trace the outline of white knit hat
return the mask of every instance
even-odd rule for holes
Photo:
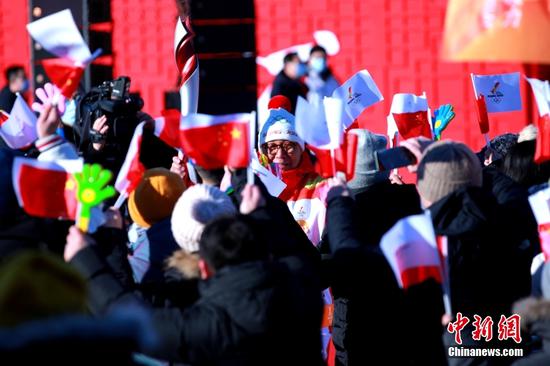
[[[223,192],[214,186],[199,184],[190,187],[184,192],[178,200],[172,213],[171,220],[171,227],[172,233],[176,241],[181,248],[191,253],[199,250],[199,241],[204,228],[207,223],[219,217],[229,215],[235,215],[237,210],[229,197]]]
[[[295,118],[291,113],[281,108],[276,109],[271,109],[267,120],[262,127],[259,136],[259,145],[261,149],[261,146],[268,142],[276,140],[285,140],[294,142],[300,145],[301,148],[304,149],[304,142],[301,137],[297,134],[295,126]]]

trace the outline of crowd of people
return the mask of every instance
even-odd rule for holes
[[[293,53],[284,57],[284,68],[274,81],[271,109],[258,134],[259,160],[275,167],[286,187],[278,197],[272,197],[260,179],[248,184],[246,169],[194,167],[198,178],[192,183],[186,158],[153,135],[155,121],[137,108],[126,115],[132,126],[127,133],[111,134],[112,125],[104,115],[90,122],[90,130],[104,137],[98,140],[72,139],[71,124],[63,126],[56,106],[46,102],[37,120],[37,139],[33,147],[22,150],[0,147],[0,355],[5,364],[40,362],[60,364],[227,365],[550,365],[550,266],[543,264],[537,223],[528,201],[529,194],[548,187],[550,163],[534,163],[537,130],[532,126],[496,137],[477,153],[461,142],[446,140],[435,142],[419,136],[401,143],[418,161],[409,167],[417,182],[406,185],[396,172],[378,171],[373,153],[388,149],[388,137],[363,129],[349,130],[358,140],[354,177],[348,181],[339,176],[324,180],[319,173],[317,159],[297,132],[294,112],[298,95],[316,104],[338,87],[322,47],[314,46],[306,63]],[[121,209],[115,209],[110,200],[103,206],[104,223],[93,233],[83,233],[73,222],[29,216],[18,204],[12,174],[13,159],[22,155],[44,161],[82,158],[109,167],[116,176],[139,121],[145,121],[140,160],[147,169]],[[445,291],[439,282],[428,280],[403,289],[379,246],[382,237],[402,218],[428,213],[436,235],[446,238],[449,288]],[[1,104],[14,102],[11,94],[25,90],[24,70],[13,67],[7,74],[9,84],[1,93]],[[454,348],[522,350],[513,357],[471,356],[455,357],[450,350]],[[507,319],[517,314],[521,317],[520,337],[500,338],[502,315]],[[479,341],[474,318],[492,318],[499,334]],[[463,316],[472,320],[460,327],[462,341],[457,343],[456,330]],[[444,294],[449,295],[451,314],[445,309]]]

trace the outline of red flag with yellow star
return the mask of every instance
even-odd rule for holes
[[[207,169],[215,169],[220,168],[226,165],[235,168],[245,168],[249,165],[250,154],[249,124],[251,119],[251,115],[246,113],[216,116],[192,113],[186,116],[182,117],[180,124],[180,139],[181,145],[186,155],[192,159],[201,167]]]
[[[12,173],[14,190],[16,194],[19,204],[28,215],[45,218],[64,219],[74,220],[76,216],[77,205],[76,192],[77,187],[72,174],[81,171],[83,165],[82,160],[59,160],[55,162],[44,162],[33,159],[18,157],[14,161]]]
[[[67,59],[56,58],[52,59],[47,59],[42,61],[42,64],[47,75],[54,84],[60,89],[62,94],[67,98],[71,98],[77,89],[84,71],[84,66],[75,64],[75,62]]]

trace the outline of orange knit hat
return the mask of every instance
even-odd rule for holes
[[[170,216],[177,201],[186,188],[184,183],[180,176],[164,168],[155,168],[146,171],[137,187],[129,196],[128,207],[131,218],[135,223],[144,228],[148,228],[154,224]]]

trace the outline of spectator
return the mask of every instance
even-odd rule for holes
[[[289,53],[284,58],[284,64],[283,69],[276,77],[274,81],[271,96],[272,97],[279,95],[287,96],[291,103],[291,108],[290,112],[294,113],[296,106],[298,96],[305,98],[307,98],[307,86],[300,80],[306,73],[306,67],[300,59],[297,53]]]
[[[321,105],[323,98],[332,96],[334,90],[339,87],[339,83],[335,78],[328,64],[327,54],[325,49],[319,45],[315,45],[311,50],[308,62],[308,73],[305,82],[309,90],[307,96],[308,101],[312,104]]]
[[[27,91],[29,87],[29,82],[27,78],[23,67],[18,65],[8,67],[5,71],[5,76],[7,85],[0,90],[0,108],[6,112],[9,114],[15,102],[17,93],[23,93]]]
[[[299,365],[312,365],[321,364],[318,332],[321,315],[321,304],[317,285],[310,264],[302,256],[292,256],[270,261],[267,245],[257,239],[263,235],[255,232],[253,219],[246,217],[217,219],[206,226],[200,240],[199,249],[201,278],[205,280],[200,285],[201,298],[188,309],[171,308],[161,309],[152,309],[118,283],[109,272],[94,246],[89,246],[89,241],[77,228],[72,228],[68,239],[65,256],[86,278],[92,292],[96,294],[103,310],[116,303],[129,302],[148,309],[161,340],[158,348],[148,350],[153,355],[167,360],[199,364],[219,364],[230,363],[244,365],[278,365],[282,364]],[[253,210],[264,205],[257,187],[248,187],[243,193],[243,207]]]

